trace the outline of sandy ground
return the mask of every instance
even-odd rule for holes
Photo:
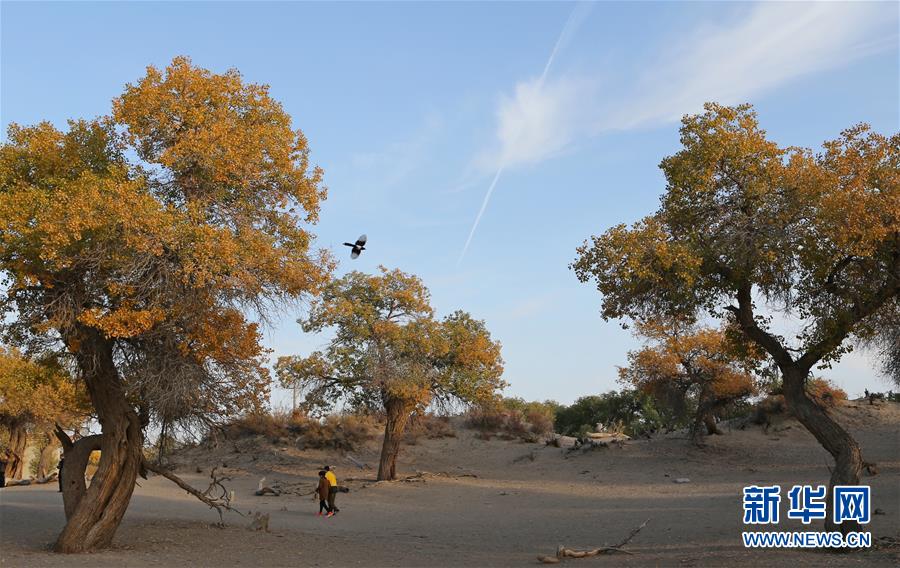
[[[262,440],[244,440],[212,452],[195,448],[179,455],[177,473],[197,487],[206,488],[210,466],[225,462],[238,509],[269,512],[271,533],[246,531],[247,520],[233,514],[226,515],[227,528],[215,528],[218,514],[159,476],[140,483],[112,549],[95,554],[60,556],[47,550],[64,523],[61,499],[54,486],[17,487],[0,490],[0,566],[537,566],[537,554],[554,554],[558,544],[577,549],[616,543],[647,518],[649,523],[628,546],[633,556],[618,554],[565,561],[572,566],[896,566],[900,560],[900,549],[887,547],[844,554],[813,551],[746,550],[741,544],[741,489],[749,484],[827,483],[829,458],[809,434],[793,421],[782,421],[766,433],[754,426],[710,438],[706,448],[693,448],[683,437],[673,436],[581,453],[512,441],[482,441],[463,429],[456,438],[425,440],[404,449],[399,464],[405,475],[420,471],[447,473],[412,482],[373,483],[373,471],[359,471],[337,454],[274,447]],[[900,537],[900,404],[851,403],[836,412],[859,440],[866,460],[878,463],[879,475],[863,478],[873,489],[873,506],[885,511],[868,525],[874,537]],[[331,519],[316,517],[317,503],[301,496],[253,497],[260,476],[305,491],[323,462],[336,464],[339,476],[352,492],[338,495],[339,514]],[[378,443],[353,456],[374,464]],[[778,530],[804,530],[799,522],[781,522]],[[691,483],[675,484],[674,479],[687,477]]]

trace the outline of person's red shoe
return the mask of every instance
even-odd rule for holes
[[[333,512],[329,512],[326,516],[327,517],[333,517],[334,515],[334,513]]]
[[[320,510],[317,514],[317,516],[322,516],[323,514]]]

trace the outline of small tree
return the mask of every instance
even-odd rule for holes
[[[321,296],[312,303],[308,317],[299,321],[305,332],[317,332],[334,327],[335,335],[324,352],[315,352],[307,357],[281,357],[275,367],[284,386],[299,385],[305,394],[305,406],[311,410],[328,410],[342,398],[355,408],[382,411],[387,418],[378,474],[379,481],[395,479],[397,457],[404,429],[411,413],[431,404],[476,403],[490,400],[503,385],[500,344],[492,340],[483,322],[460,310],[441,320],[434,319],[428,290],[416,276],[381,267],[379,276],[352,272],[328,285]]]
[[[684,117],[681,130],[683,149],[660,164],[668,183],[658,211],[629,228],[619,224],[580,247],[573,267],[581,281],[594,280],[603,296],[603,317],[642,320],[674,315],[692,317],[702,309],[717,317],[731,312],[747,340],[767,351],[782,372],[785,400],[799,420],[835,459],[830,485],[858,485],[862,460],[857,442],[825,411],[808,397],[805,386],[812,367],[836,360],[848,349],[848,340],[872,337],[879,312],[896,305],[900,288],[900,133],[886,138],[862,124],[844,131],[838,139],[825,143],[822,154],[796,148],[781,148],[767,139],[750,106],[727,107],[707,103],[705,114]],[[760,300],[771,308],[799,317],[806,324],[794,342],[777,335],[757,309]],[[842,531],[857,530],[854,522],[842,523]]]
[[[619,369],[620,381],[654,397],[658,406],[669,405],[674,397],[679,408],[693,408],[692,437],[696,443],[702,439],[704,426],[707,434],[720,434],[716,422],[717,415],[727,407],[756,394],[757,388],[754,372],[761,362],[761,352],[744,349],[727,331],[705,328],[696,329],[676,321],[668,323],[652,322],[639,325],[638,333],[651,341],[650,345],[628,354],[629,366]]]
[[[311,293],[328,278],[330,259],[312,250],[308,224],[316,221],[323,192],[321,170],[310,165],[306,139],[263,85],[245,84],[237,70],[215,75],[179,56],[164,72],[154,67],[113,102],[112,115],[95,120],[71,122],[65,133],[44,122],[32,127],[9,126],[8,141],[0,147],[0,264],[7,291],[0,304],[6,336],[19,345],[38,344],[66,355],[85,384],[103,433],[65,444],[64,499],[67,522],[54,547],[61,552],[89,551],[109,545],[130,501],[137,476],[144,473],[144,430],[153,418],[210,421],[265,404],[269,383],[258,326],[246,313],[264,318],[285,301]],[[102,450],[97,471],[88,489],[83,476],[91,450]]]
[[[7,429],[9,437],[5,474],[7,479],[22,478],[24,474],[24,461],[28,443],[28,435],[36,430],[46,431],[54,424],[69,425],[84,417],[87,413],[84,396],[77,391],[76,386],[69,374],[53,359],[38,360],[27,358],[15,349],[0,347],[0,427]]]

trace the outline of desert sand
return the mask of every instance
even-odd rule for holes
[[[797,422],[782,418],[766,431],[754,425],[709,438],[705,448],[692,447],[682,433],[584,452],[516,441],[478,439],[470,430],[458,429],[456,438],[424,439],[403,448],[398,465],[403,476],[432,472],[410,481],[374,483],[374,471],[358,469],[337,452],[303,451],[257,438],[223,443],[217,449],[193,448],[175,455],[176,473],[199,489],[207,487],[210,467],[224,464],[237,509],[270,514],[270,533],[246,530],[248,520],[233,513],[225,514],[226,528],[217,528],[218,514],[162,477],[141,480],[112,549],[90,555],[60,556],[48,549],[64,522],[61,499],[54,485],[5,488],[0,494],[0,566],[537,566],[537,555],[554,555],[558,544],[573,548],[592,548],[619,541],[647,518],[649,523],[626,548],[635,555],[614,554],[564,561],[570,566],[892,566],[900,562],[900,549],[884,540],[874,549],[841,554],[819,551],[746,550],[742,545],[741,490],[748,484],[782,484],[827,483],[830,457]],[[865,460],[877,463],[878,474],[862,478],[873,487],[873,506],[883,510],[868,526],[874,537],[900,538],[900,404],[855,402],[833,411],[860,441]],[[311,490],[318,469],[324,462],[333,464],[350,493],[337,496],[340,513],[333,518],[319,518],[313,497],[293,494],[259,497],[252,495],[261,476],[301,493]],[[378,439],[352,457],[376,464]],[[782,521],[778,530],[804,530],[800,522]],[[677,478],[690,478],[690,483],[674,483]]]

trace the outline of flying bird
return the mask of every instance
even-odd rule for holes
[[[349,242],[342,243],[346,246],[351,247],[351,258],[354,259],[358,258],[361,252],[365,249],[365,245],[367,241],[367,236],[364,234],[357,239],[355,243],[347,243]]]

